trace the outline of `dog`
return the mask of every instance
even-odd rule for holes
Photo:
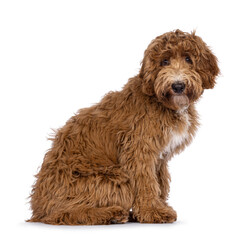
[[[31,200],[32,216],[28,222],[39,222],[57,225],[63,224],[70,225],[86,225],[124,223],[128,221],[132,211],[132,219],[141,223],[171,223],[177,220],[177,214],[167,202],[169,192],[170,176],[168,170],[168,162],[172,156],[181,152],[192,140],[199,125],[195,104],[205,90],[213,88],[219,71],[217,58],[199,36],[196,36],[195,32],[189,33],[176,30],[164,34],[154,39],[146,49],[139,73],[128,81],[121,91],[111,92],[105,95],[99,103],[89,108],[81,109],[67,121],[66,125],[56,131],[54,136],[51,149],[47,152],[31,193]]]

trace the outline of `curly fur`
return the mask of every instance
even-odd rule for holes
[[[138,75],[130,79],[121,91],[108,93],[99,103],[89,108],[82,109],[67,122],[65,126],[56,131],[51,148],[46,154],[40,172],[36,175],[37,180],[32,191],[31,198],[32,218],[28,221],[52,224],[67,224],[71,225],[84,224],[98,224],[123,223],[128,221],[131,207],[134,219],[142,223],[157,223],[174,222],[177,218],[176,212],[166,203],[168,197],[170,177],[167,164],[169,159],[175,154],[181,152],[191,141],[198,126],[198,118],[194,105],[205,89],[213,88],[215,84],[215,78],[219,72],[216,58],[201,38],[192,33],[190,34],[178,30],[161,35],[152,41],[145,52],[141,68]],[[182,93],[174,93],[172,84],[179,81],[184,83],[186,87]]]

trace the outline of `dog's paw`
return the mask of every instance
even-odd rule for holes
[[[143,209],[138,213],[140,214],[136,214],[137,220],[141,223],[172,223],[177,220],[177,216],[176,211],[174,211],[172,207],[168,206],[163,207],[165,208],[147,208]]]
[[[109,224],[124,223],[126,223],[128,220],[129,216],[129,212],[120,207],[116,207],[112,212],[112,217],[110,219]]]

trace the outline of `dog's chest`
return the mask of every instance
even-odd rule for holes
[[[188,114],[186,114],[182,116],[182,123],[184,127],[183,127],[180,132],[178,129],[170,129],[168,136],[168,140],[162,151],[160,153],[160,158],[165,158],[173,153],[176,149],[177,148],[186,142],[189,138],[189,131],[190,123]]]

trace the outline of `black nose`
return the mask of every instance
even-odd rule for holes
[[[175,93],[182,93],[183,92],[185,88],[185,84],[181,82],[177,82],[172,84],[172,88]]]

